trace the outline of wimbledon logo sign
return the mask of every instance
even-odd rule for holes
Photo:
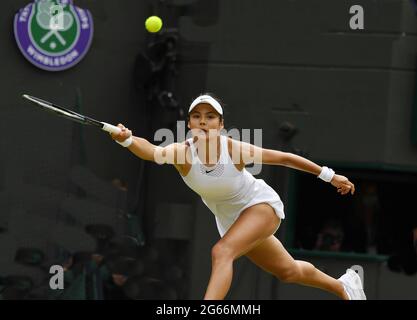
[[[17,43],[23,55],[33,64],[42,69],[50,71],[61,71],[72,67],[82,60],[82,59],[88,51],[93,37],[93,21],[90,11],[74,6],[72,0],[36,0],[18,11],[14,20],[14,32]]]

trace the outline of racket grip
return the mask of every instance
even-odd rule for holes
[[[102,130],[106,131],[107,132],[115,134],[119,134],[121,131],[122,130],[118,127],[104,122],[102,122],[103,125]]]

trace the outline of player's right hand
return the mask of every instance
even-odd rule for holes
[[[129,138],[131,135],[132,137],[132,131],[127,128],[123,125],[119,123],[117,126],[118,127],[122,130],[119,134],[110,133],[112,139],[117,141],[122,142]]]

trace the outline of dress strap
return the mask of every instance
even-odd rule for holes
[[[228,147],[228,138],[226,135],[222,135],[220,136],[221,146],[221,155],[222,159],[224,162],[225,163],[229,162],[230,158]]]

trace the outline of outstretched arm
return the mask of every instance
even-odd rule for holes
[[[185,145],[176,143],[171,144],[165,147],[156,146],[145,139],[140,137],[133,136],[131,131],[127,128],[120,124],[117,126],[122,129],[121,133],[117,135],[111,134],[112,139],[121,142],[126,141],[130,136],[134,141],[126,148],[138,157],[144,160],[155,162],[159,164],[164,164],[166,163],[175,165],[179,164],[183,164],[184,161],[181,162],[181,155],[185,154]]]
[[[311,161],[303,157],[291,153],[268,149],[261,148],[247,143],[234,140],[232,143],[234,150],[239,150],[240,157],[240,161],[246,164],[253,162],[258,163],[276,165],[280,165],[288,167],[313,174],[318,177],[328,168],[322,167]],[[344,195],[348,193],[354,194],[355,190],[355,185],[344,176],[335,174],[331,180],[331,184],[336,187],[338,192]]]

